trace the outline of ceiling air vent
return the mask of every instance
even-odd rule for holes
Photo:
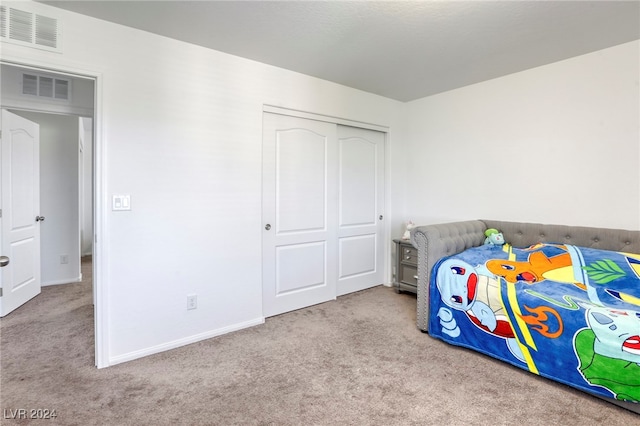
[[[29,95],[52,99],[67,101],[69,100],[70,84],[69,80],[45,76],[24,73],[22,80],[22,95]]]
[[[60,51],[60,27],[57,19],[6,6],[0,6],[0,36],[3,41],[34,47],[47,50]]]

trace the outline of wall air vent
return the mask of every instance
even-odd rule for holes
[[[54,95],[56,99],[67,100],[69,99],[69,80],[55,79],[54,94]]]
[[[69,80],[40,75],[28,74],[22,74],[22,94],[65,101],[69,101],[70,86],[70,82]]]
[[[57,20],[47,17],[39,15],[35,15],[35,45],[46,46],[52,48],[57,48],[58,36],[58,25]]]
[[[28,95],[33,95],[38,96],[38,77],[34,75],[23,74],[23,88],[22,93]]]
[[[45,16],[3,5],[0,8],[0,37],[1,41],[53,51],[61,51],[60,40],[61,29],[57,19]]]
[[[8,24],[7,26],[8,16],[7,7],[5,6],[1,6],[0,4],[0,38],[6,38],[7,36],[7,30]]]

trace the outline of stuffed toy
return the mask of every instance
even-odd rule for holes
[[[406,223],[406,229],[402,237],[403,240],[409,240],[410,238],[410,233],[411,229],[415,228],[415,224],[411,221],[410,221]]]
[[[505,243],[504,237],[503,234],[496,229],[492,228],[490,228],[485,231],[486,240],[485,238],[484,244],[487,245],[504,245]]]

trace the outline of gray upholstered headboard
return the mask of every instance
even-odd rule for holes
[[[553,242],[625,252],[640,253],[640,231],[573,226],[512,222],[492,220],[471,220],[467,221],[421,226],[411,230],[411,242],[418,250],[417,324],[419,329],[427,332],[429,315],[428,308],[429,286],[431,271],[434,265],[440,258],[458,253],[468,248],[483,245],[485,237],[484,232],[487,228],[495,228],[502,232],[507,242],[516,247],[526,247],[539,242]]]

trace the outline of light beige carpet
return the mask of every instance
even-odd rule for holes
[[[1,424],[30,424],[28,420],[7,420],[16,409],[56,409],[57,419],[31,421],[39,425],[488,425],[534,424],[555,425],[640,425],[640,416],[601,400],[470,351],[447,345],[418,331],[415,325],[416,297],[380,287],[344,296],[334,301],[267,319],[266,324],[98,371],[93,364],[93,311],[89,282],[43,288],[42,294],[1,320]]]

